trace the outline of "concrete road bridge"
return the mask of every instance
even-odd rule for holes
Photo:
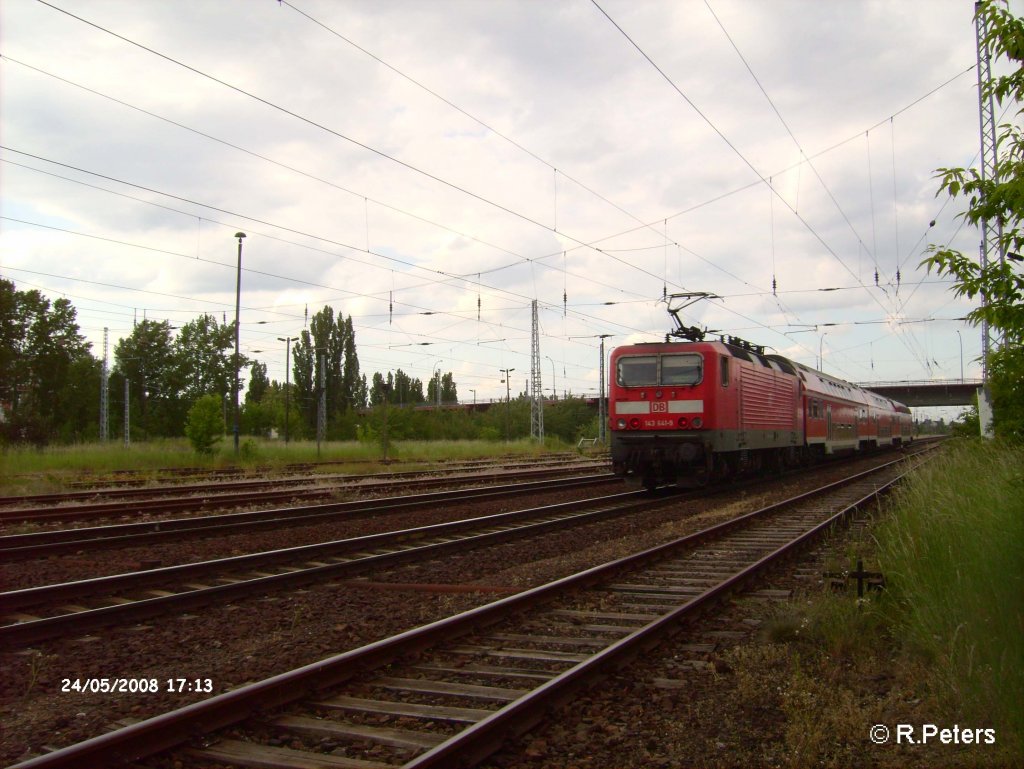
[[[933,406],[962,406],[971,405],[978,390],[982,385],[982,380],[955,380],[902,381],[892,382],[866,382],[858,383],[859,386],[912,407]]]

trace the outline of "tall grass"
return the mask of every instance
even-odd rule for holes
[[[1024,743],[1024,457],[1022,448],[977,440],[955,443],[938,459],[922,467],[894,494],[892,515],[885,518],[877,532],[879,562],[887,580],[888,595],[884,603],[897,638],[932,662],[937,695],[959,716],[972,719],[976,726],[997,726],[1000,744]]]

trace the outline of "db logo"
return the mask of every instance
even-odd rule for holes
[[[651,407],[652,412],[657,413],[659,412],[663,413],[667,413],[668,409],[668,402],[652,402]]]

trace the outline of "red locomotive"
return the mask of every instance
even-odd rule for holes
[[[648,489],[660,484],[701,485],[751,469],[768,468],[779,469],[838,452],[857,452],[881,446],[897,446],[912,439],[913,425],[908,407],[778,355],[764,355],[764,349],[734,338],[706,342],[698,329],[681,329],[675,336],[698,336],[691,341],[635,344],[614,349],[610,359],[611,378],[609,404],[612,469],[620,475],[638,477]]]

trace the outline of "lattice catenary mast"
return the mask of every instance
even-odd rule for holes
[[[990,51],[988,43],[989,28],[988,15],[982,12],[981,3],[975,3],[975,11],[979,98],[980,152],[980,172],[982,181],[998,182],[997,145],[997,129],[993,93],[985,87],[991,80]],[[991,222],[982,218],[981,223],[980,265],[983,272],[994,257],[1003,260],[1001,248],[1002,227],[999,221]],[[992,341],[988,320],[982,319],[982,379],[987,383],[988,359]],[[987,305],[987,296],[982,294],[982,303]]]
[[[982,3],[975,3],[975,11],[979,96],[980,156],[980,173],[983,184],[987,182],[998,183],[997,136],[994,96],[988,86],[991,82],[990,48],[988,40],[990,31],[988,15],[982,12]],[[982,374],[983,384],[979,391],[979,421],[982,435],[988,437],[993,435],[991,424],[991,408],[988,387],[988,360],[992,344],[992,337],[988,320],[982,317]],[[1002,263],[1005,256],[1002,251],[1002,225],[998,219],[992,222],[982,218],[981,223],[980,266],[983,273],[992,259],[997,259]],[[984,293],[982,299],[983,307],[989,301]]]
[[[544,438],[543,409],[543,396],[541,374],[539,339],[538,304],[536,298],[532,303],[531,365],[531,437],[543,442]]]
[[[100,407],[100,421],[99,428],[100,440],[104,442],[108,440],[109,412],[109,403],[108,382],[109,378],[108,363],[108,337],[109,331],[108,327],[104,327],[103,332],[103,354],[101,372]]]

